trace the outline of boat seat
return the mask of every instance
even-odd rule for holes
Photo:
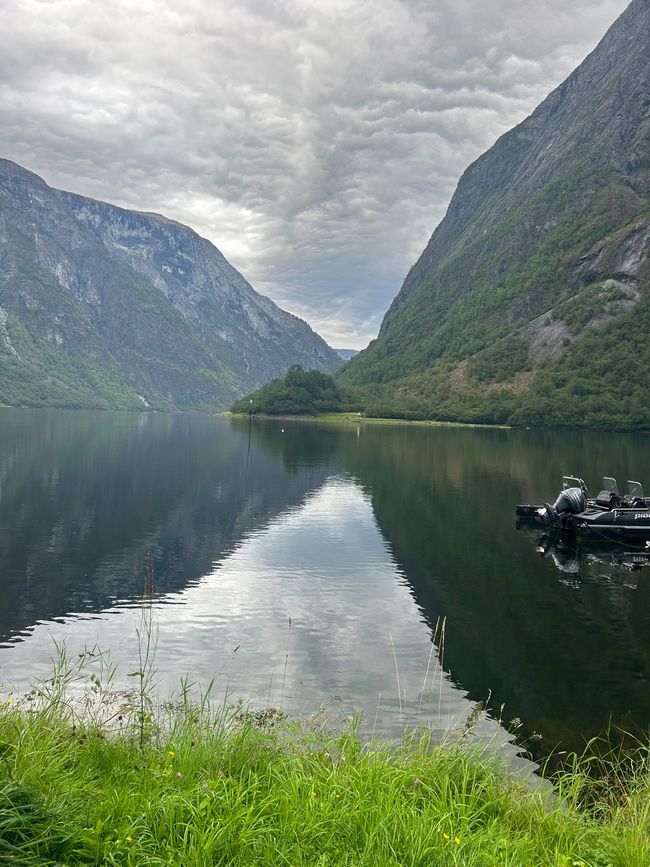
[[[619,497],[613,491],[607,490],[601,490],[595,500],[597,506],[606,509],[610,509],[614,508],[618,505]]]

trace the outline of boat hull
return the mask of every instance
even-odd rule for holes
[[[607,510],[590,507],[576,514],[556,514],[549,506],[521,505],[517,507],[517,527],[527,527],[548,528],[553,526],[584,538],[629,539],[639,541],[650,540],[650,508],[623,508]]]
[[[614,509],[610,511],[589,510],[585,512],[570,516],[567,520],[567,528],[572,530],[580,537],[601,536],[612,538],[639,539],[650,539],[650,511],[646,509],[642,510],[634,509]]]

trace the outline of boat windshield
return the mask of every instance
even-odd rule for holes
[[[630,497],[644,499],[644,490],[642,485],[639,481],[628,480],[627,485],[628,493]]]
[[[618,484],[615,478],[611,477],[603,477],[603,490],[611,492],[617,495],[621,494],[620,493]]]

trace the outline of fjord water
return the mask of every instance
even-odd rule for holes
[[[509,738],[496,719],[522,719],[519,736],[541,735],[534,751],[578,747],[611,723],[639,731],[650,724],[650,567],[619,563],[622,547],[538,552],[539,535],[515,530],[514,504],[554,499],[563,473],[576,473],[596,486],[602,474],[650,481],[649,437],[642,435],[287,422],[175,415],[1,409],[0,418],[0,686],[18,691],[49,672],[55,641],[65,641],[71,654],[96,643],[118,663],[117,685],[131,685],[125,675],[134,668],[147,551],[155,564],[156,673],[162,693],[172,692],[185,674],[204,688],[213,679],[215,697],[281,706],[291,714],[310,715],[324,707],[329,718],[361,710],[364,731],[388,737],[418,720],[437,729],[462,728],[474,703],[489,698],[489,716],[478,725],[479,736]]]

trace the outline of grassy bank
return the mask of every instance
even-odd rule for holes
[[[584,763],[557,781],[557,800],[517,779],[497,759],[468,748],[463,742],[437,747],[423,740],[397,749],[363,747],[351,732],[338,738],[284,722],[274,711],[254,714],[236,710],[215,715],[186,701],[145,716],[113,714],[111,723],[80,722],[67,702],[58,700],[39,706],[10,701],[0,706],[0,863],[27,865],[222,865],[437,865],[593,867],[641,867],[650,863],[648,765],[599,787],[589,780]]]
[[[378,417],[367,416],[352,412],[342,412],[340,413],[324,413],[315,417],[319,421],[341,423],[351,423],[367,425],[408,425],[434,427],[473,428],[495,428],[508,429],[508,425],[490,425],[460,422],[442,421],[427,419],[414,419]]]
[[[415,419],[373,417],[362,415],[356,412],[328,412],[311,415],[274,415],[262,413],[255,413],[254,418],[290,421],[315,422],[350,425],[401,425],[446,428],[488,428],[509,429],[509,425],[491,425],[470,423]],[[242,418],[248,417],[241,413],[224,412],[219,414]]]

